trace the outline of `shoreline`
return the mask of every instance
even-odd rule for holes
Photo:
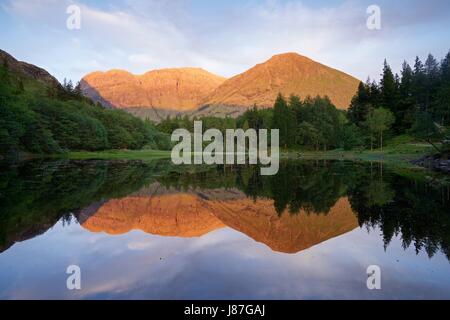
[[[414,167],[420,167],[420,160],[433,155],[432,147],[426,145],[411,144],[384,148],[384,150],[377,149],[372,151],[368,150],[354,150],[350,151],[340,150],[319,151],[287,150],[280,150],[280,159],[317,160],[338,160],[392,163],[399,165]],[[171,151],[159,150],[108,150],[104,151],[97,151],[93,152],[87,151],[77,151],[58,154],[52,154],[44,155],[24,153],[20,154],[18,161],[20,162],[37,159],[57,159],[80,160],[141,160],[170,159],[171,155]]]

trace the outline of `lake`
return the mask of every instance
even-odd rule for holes
[[[0,299],[450,299],[450,190],[447,178],[375,163],[287,160],[280,163],[279,173],[274,176],[261,176],[257,166],[173,166],[167,161],[40,161],[29,162],[13,167],[0,166]],[[71,265],[79,266],[81,273],[81,290],[67,290],[67,268]],[[369,266],[379,266],[381,290],[369,290],[367,284]]]

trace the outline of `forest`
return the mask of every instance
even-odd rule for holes
[[[105,109],[100,104],[95,104],[89,99],[82,96],[78,86],[74,87],[70,81],[59,87],[46,86],[38,81],[21,76],[9,71],[7,63],[3,63],[0,68],[0,154],[5,158],[15,158],[22,152],[37,154],[53,154],[76,150],[95,151],[113,149],[138,149],[147,148],[164,150],[170,148],[169,136],[158,131],[153,124],[146,122],[120,110]]]

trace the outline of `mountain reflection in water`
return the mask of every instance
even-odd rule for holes
[[[17,167],[3,168],[0,173],[0,256],[15,252],[15,243],[31,243],[33,238],[44,233],[61,221],[63,225],[78,223],[86,233],[119,236],[129,234],[134,230],[140,230],[148,234],[170,238],[201,238],[220,230],[234,230],[279,253],[294,254],[358,229],[381,233],[380,246],[386,251],[393,239],[400,239],[404,251],[411,247],[417,254],[426,253],[430,258],[438,254],[450,259],[450,194],[448,184],[439,183],[420,174],[415,177],[399,171],[384,168],[379,164],[319,161],[285,161],[281,163],[279,173],[271,177],[259,176],[259,168],[250,166],[233,168],[220,166],[176,167],[165,161],[143,162],[109,161],[33,161]]]
[[[352,230],[358,226],[357,218],[353,213],[347,198],[340,198],[326,215],[309,215],[301,209],[296,215],[284,214],[279,215],[275,209],[273,200],[267,199],[260,199],[254,200],[247,198],[243,192],[236,190],[194,191],[187,193],[173,193],[158,184],[153,187],[161,193],[155,194],[132,196],[103,203],[95,212],[86,213],[82,210],[77,217],[82,226],[91,232],[105,232],[109,234],[122,234],[137,229],[152,234],[164,236],[191,237],[201,236],[217,229],[227,226],[244,233],[255,240],[264,243],[273,250],[288,253],[295,253],[319,243]]]

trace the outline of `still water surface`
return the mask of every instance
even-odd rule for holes
[[[256,167],[227,168],[219,167],[173,167],[168,162],[38,161],[11,168],[2,167],[0,171],[0,299],[306,299],[450,299],[450,188],[439,180],[417,176],[377,164],[312,161],[288,161],[281,163],[279,175],[263,178]],[[71,291],[66,288],[66,267],[74,264],[81,267],[83,289]],[[366,268],[371,265],[379,265],[382,273],[382,290],[368,290]]]

